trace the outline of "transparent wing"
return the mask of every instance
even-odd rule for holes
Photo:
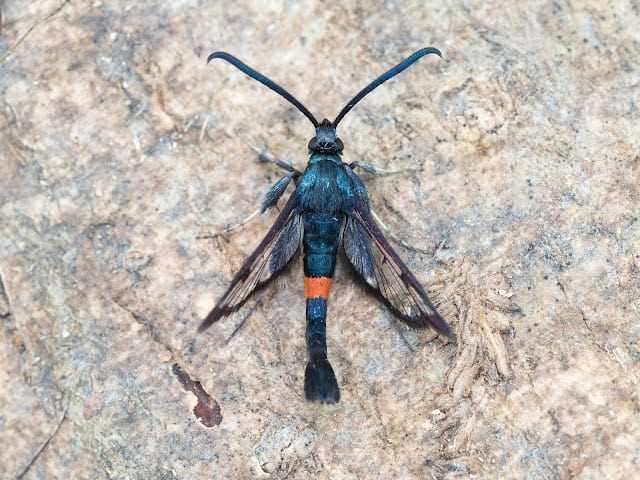
[[[390,245],[374,221],[366,204],[359,198],[355,198],[348,212],[343,234],[343,246],[346,256],[354,268],[371,287],[379,292],[391,308],[406,322],[413,326],[420,327],[430,326],[450,337],[455,337],[450,327],[438,313],[421,285]]]
[[[290,198],[272,227],[257,248],[245,262],[233,279],[227,291],[199,327],[200,332],[213,323],[237,309],[245,302],[255,289],[268,282],[286,266],[299,248],[303,230],[302,222],[300,216],[300,197],[295,191]]]

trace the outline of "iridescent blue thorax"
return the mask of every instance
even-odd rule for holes
[[[310,159],[308,167],[304,172],[298,182],[297,189],[301,197],[301,204],[303,212],[334,213],[343,213],[347,206],[347,199],[353,196],[353,186],[338,156],[334,155],[327,155],[313,154]]]
[[[305,212],[330,213],[344,212],[346,208],[348,199],[354,195],[354,190],[352,182],[347,173],[341,158],[343,147],[342,141],[337,137],[335,127],[325,118],[316,129],[316,136],[311,139],[309,143],[310,158],[307,167],[297,183],[297,190],[300,194],[302,207]]]

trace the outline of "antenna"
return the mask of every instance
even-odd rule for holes
[[[297,108],[302,113],[307,117],[316,128],[319,126],[319,122],[315,118],[304,105],[283,88],[271,80],[250,67],[229,53],[219,51],[210,54],[207,60],[207,63],[216,58],[220,58],[230,63],[250,77],[256,80],[283,97]]]
[[[406,69],[422,57],[428,54],[435,54],[442,57],[441,53],[437,48],[429,47],[417,51],[408,57],[397,65],[381,75],[362,90],[348,102],[332,123],[332,127],[336,128],[338,124],[347,113],[363,98],[373,90],[383,83]]]
[[[308,118],[315,128],[319,127],[319,123],[306,107],[286,90],[265,76],[250,67],[231,54],[220,51],[210,54],[207,59],[207,63],[214,59],[219,58],[228,62],[253,79],[256,80],[280,95],[293,105]],[[336,128],[338,124],[347,113],[361,100],[368,94],[380,85],[409,67],[422,57],[432,53],[442,57],[441,52],[437,49],[432,47],[428,47],[417,51],[395,66],[377,78],[363,89],[348,102],[332,123],[333,128]]]

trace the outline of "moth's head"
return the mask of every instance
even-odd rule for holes
[[[325,118],[316,128],[316,136],[309,141],[308,148],[311,153],[340,154],[343,150],[343,144],[336,134],[336,129],[330,121]]]

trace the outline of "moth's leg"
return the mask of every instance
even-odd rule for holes
[[[293,175],[297,177],[301,175],[301,172],[291,165],[285,162],[280,160],[272,155],[268,152],[264,150],[257,152],[259,153],[258,160],[262,163],[272,163],[281,168],[289,172],[295,174]]]
[[[287,171],[289,173],[273,185],[265,196],[260,212],[264,212],[269,208],[276,205],[277,202],[292,179],[296,179],[301,176],[301,172],[291,165],[277,158],[264,149],[260,149],[245,139],[241,139],[255,151],[258,153],[258,160],[262,163],[271,163]]]
[[[210,234],[205,234],[195,237],[198,239],[212,239],[217,237],[234,231],[249,223],[260,214],[269,208],[275,206],[278,200],[282,195],[292,178],[296,178],[300,176],[301,172],[285,162],[278,159],[264,150],[260,149],[247,140],[240,136],[238,137],[258,153],[258,160],[262,163],[272,163],[285,170],[289,173],[282,178],[271,187],[266,194],[262,206],[253,212],[243,220],[236,224],[231,225],[220,231]]]
[[[242,227],[250,222],[259,215],[262,211],[262,207],[260,207],[243,220],[236,224],[231,225],[217,232],[199,235],[195,239],[213,239],[220,236],[234,231]]]
[[[296,171],[292,171],[273,185],[266,194],[262,206],[250,214],[247,218],[236,224],[227,227],[219,232],[197,236],[196,239],[212,239],[224,234],[229,233],[242,227],[269,208],[275,206],[280,197],[281,197],[292,178],[296,177]]]
[[[296,178],[301,175],[301,172],[291,165],[277,158],[264,149],[259,148],[248,140],[239,135],[237,136],[257,153],[259,162],[264,163],[272,163],[288,172],[294,172]]]
[[[266,194],[261,209],[261,213],[265,211],[269,208],[275,206],[280,197],[281,197],[292,178],[296,177],[296,171],[292,172],[289,172],[286,176],[282,178],[272,186]]]
[[[368,173],[372,175],[381,175],[402,173],[411,172],[415,172],[416,169],[407,168],[393,169],[386,169],[362,162],[356,161],[349,164],[352,169],[359,168]]]
[[[386,234],[388,236],[395,242],[401,245],[409,250],[424,254],[432,255],[434,251],[429,251],[412,245],[408,243],[396,235],[381,219],[373,209],[371,209],[371,214],[375,221]],[[438,251],[444,246],[445,240],[438,247]]]
[[[426,254],[433,253],[411,245],[397,236],[381,219],[373,209],[371,209],[372,216],[376,222],[387,235],[395,242],[410,250]],[[359,168],[368,173],[374,175],[396,174],[398,173],[415,172],[415,169],[384,169],[368,164],[356,161],[348,165],[351,169]]]

